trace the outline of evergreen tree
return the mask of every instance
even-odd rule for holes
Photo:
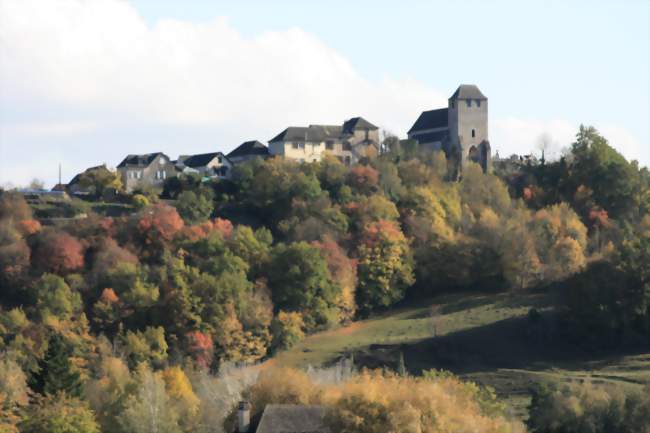
[[[66,346],[63,337],[57,334],[53,334],[50,338],[48,344],[48,348],[43,359],[39,363],[39,371],[32,379],[31,388],[42,394],[55,394],[63,392],[73,397],[81,397],[82,393],[82,385],[79,372],[73,370],[69,358],[69,350]]]

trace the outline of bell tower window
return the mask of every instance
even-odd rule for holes
[[[471,134],[473,139],[474,137],[475,139],[475,129],[472,129]]]

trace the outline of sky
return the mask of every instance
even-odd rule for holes
[[[162,151],[174,158],[181,154],[229,151],[246,140],[267,141],[287,127],[321,123],[339,124],[358,115],[403,138],[421,111],[443,107],[459,84],[475,83],[489,99],[489,134],[492,150],[503,156],[537,152],[541,135],[551,136],[551,157],[569,146],[580,124],[593,125],[626,157],[650,166],[650,2],[646,0],[590,1],[365,1],[329,1],[71,0],[0,0],[0,185],[26,186],[35,177],[53,186],[61,164],[64,183],[84,168],[104,163],[113,168],[128,154]]]

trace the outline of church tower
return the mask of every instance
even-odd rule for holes
[[[476,85],[460,85],[453,95],[448,99],[448,109],[449,145],[448,154],[454,162],[457,175],[461,175],[468,162],[478,163],[486,173],[491,170],[491,152],[488,137],[488,99],[481,92]]]

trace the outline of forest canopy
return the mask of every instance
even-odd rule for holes
[[[71,432],[145,432],[143,412],[152,395],[161,406],[160,432],[201,431],[192,421],[202,419],[211,408],[202,386],[229,364],[250,365],[264,361],[316,331],[332,328],[394,307],[406,300],[465,290],[497,291],[560,290],[557,309],[572,320],[571,332],[595,344],[650,344],[650,175],[647,169],[625,160],[594,128],[582,126],[570,151],[558,160],[512,167],[496,163],[494,173],[484,173],[478,165],[468,165],[459,181],[448,181],[445,154],[406,148],[389,149],[378,157],[348,168],[333,157],[307,164],[282,159],[254,160],[236,167],[232,179],[203,183],[194,179],[169,179],[161,196],[142,190],[132,197],[136,211],[116,218],[94,213],[54,224],[42,224],[22,197],[11,191],[0,192],[0,379],[0,431],[55,431],[54,423]],[[409,423],[415,413],[439,413],[438,401],[412,401],[404,395],[377,405],[364,383],[372,380],[378,394],[392,387],[434,387],[433,382],[417,379],[398,384],[393,377],[368,373],[345,385],[355,392],[328,389],[322,398],[334,408],[333,422],[346,427],[350,422],[345,410],[389,411],[403,404],[424,405],[395,423]],[[479,418],[488,431],[497,430],[501,422],[491,417]],[[464,384],[449,383],[462,391]]]

